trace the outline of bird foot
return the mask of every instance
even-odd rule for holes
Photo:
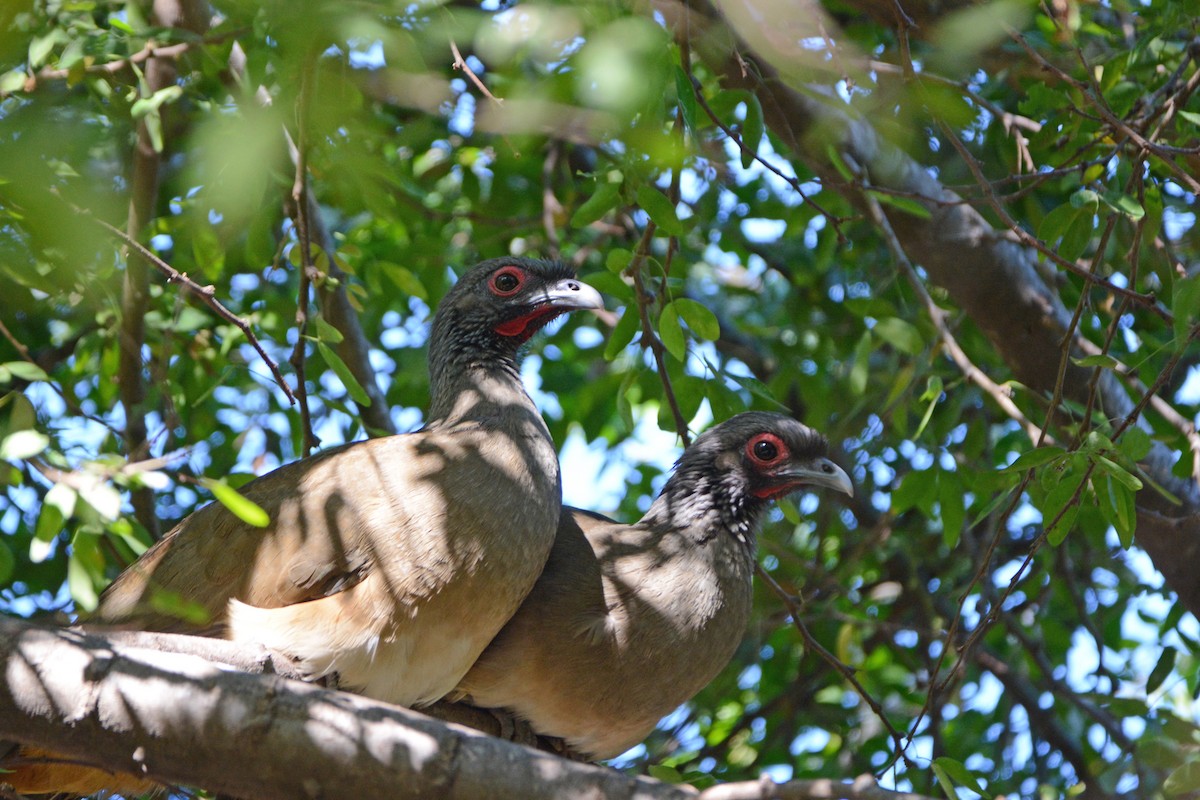
[[[486,709],[495,720],[499,728],[498,738],[535,748],[539,745],[538,735],[527,721],[516,716],[507,710],[499,708]]]

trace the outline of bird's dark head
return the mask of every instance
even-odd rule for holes
[[[853,494],[852,484],[847,473],[827,457],[828,442],[822,434],[786,416],[768,412],[747,412],[733,417],[701,434],[681,456],[660,498],[672,506],[671,516],[678,519],[676,511],[709,517],[749,544],[760,517],[772,501],[806,487],[822,487]]]
[[[572,310],[604,308],[602,298],[596,290],[578,280],[570,267],[561,263],[514,257],[504,257],[483,262],[467,271],[442,301],[435,317],[430,340],[430,367],[435,370],[452,362],[462,365],[474,364],[507,366],[513,364],[519,347],[550,321]]]

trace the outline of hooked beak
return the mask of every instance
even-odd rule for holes
[[[562,310],[593,309],[600,310],[604,308],[603,298],[599,292],[589,285],[574,278],[569,278],[557,282],[547,287],[542,295],[535,295],[531,300],[534,305],[541,306],[547,305]]]
[[[850,477],[844,470],[828,458],[821,458],[802,464],[788,464],[773,475],[787,491],[794,491],[804,486],[819,486],[842,492],[853,497],[853,487]]]

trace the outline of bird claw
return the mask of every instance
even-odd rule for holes
[[[499,726],[498,738],[531,747],[538,747],[538,736],[529,723],[525,720],[517,717],[507,710],[498,708],[487,709]]]

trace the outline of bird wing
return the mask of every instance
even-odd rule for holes
[[[488,559],[517,570],[512,582],[519,582],[524,562],[542,563],[557,510],[557,472],[538,474],[542,444],[518,436],[467,428],[395,436],[344,445],[278,469],[244,486],[242,494],[266,510],[271,521],[266,528],[253,527],[216,502],[190,515],[123,574],[105,591],[94,619],[160,630],[200,630],[223,626],[230,598],[258,608],[279,608],[345,593],[375,574],[372,586],[396,606],[411,606],[439,592],[454,576],[475,574]],[[204,611],[209,622],[199,624],[171,612],[156,596],[180,596]]]

